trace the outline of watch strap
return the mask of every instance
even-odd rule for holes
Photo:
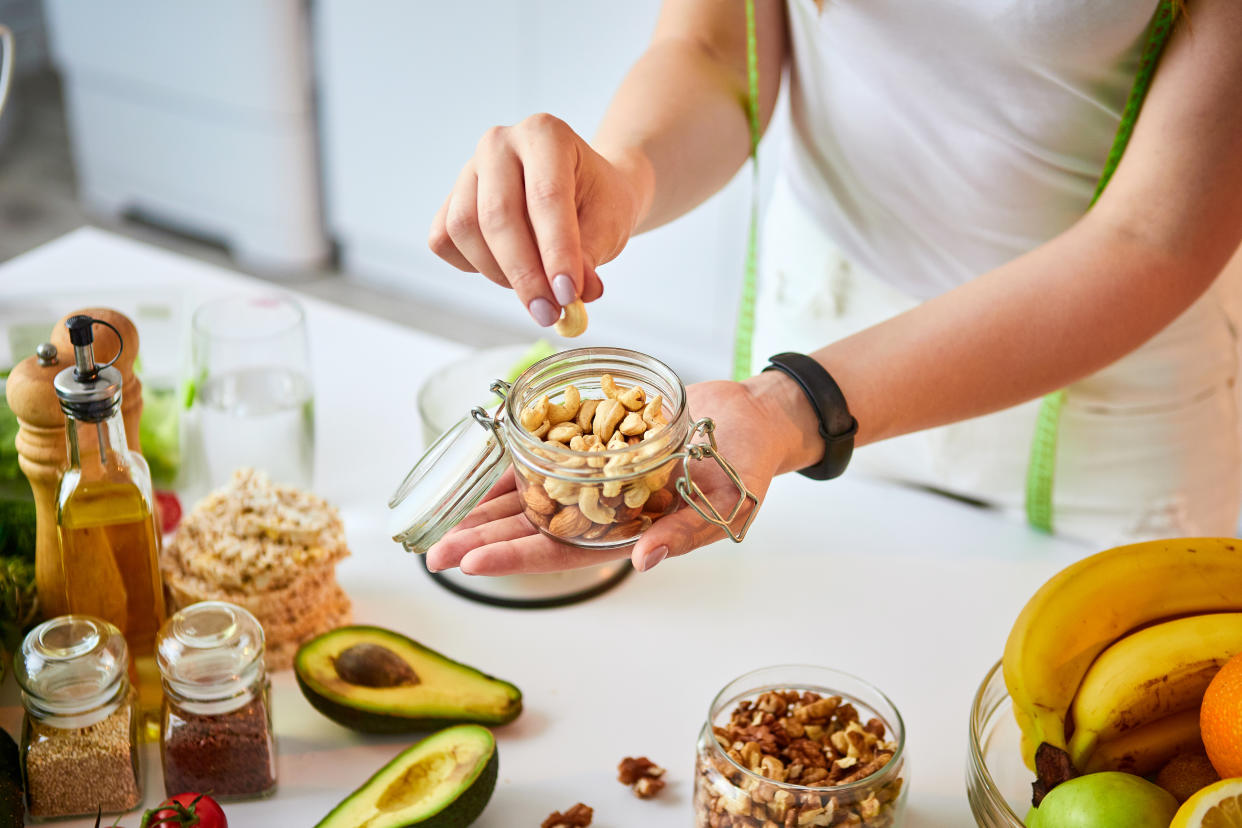
[[[853,453],[857,422],[850,413],[843,393],[829,372],[813,358],[804,354],[786,352],[771,357],[764,371],[779,370],[797,383],[815,410],[819,421],[819,432],[825,444],[825,453],[819,462],[798,472],[811,479],[826,480],[840,476],[848,465]]]

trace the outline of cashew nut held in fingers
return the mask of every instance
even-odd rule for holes
[[[563,317],[554,325],[554,330],[561,336],[570,338],[579,336],[586,331],[588,324],[588,318],[584,302],[579,299],[564,307]]]
[[[577,414],[581,403],[581,396],[579,390],[573,385],[568,385],[564,391],[562,403],[549,405],[547,411],[547,419],[553,426],[573,420]]]

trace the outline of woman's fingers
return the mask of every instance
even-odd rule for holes
[[[446,225],[446,219],[452,196],[451,192],[434,216],[428,239],[428,244],[432,251],[454,267],[465,272],[478,272],[458,249],[449,236]]]
[[[677,511],[655,521],[634,546],[631,557],[634,567],[641,572],[649,570],[667,558],[683,555],[694,549],[725,537],[723,530],[705,521],[692,508],[684,507]]]
[[[468,164],[459,177],[446,207],[445,224],[447,234],[453,246],[468,261],[471,268],[481,273],[494,282],[503,286],[508,285],[505,275],[493,256],[479,226],[478,209],[478,179],[473,164]]]
[[[480,545],[464,556],[459,563],[462,571],[468,574],[493,576],[526,573],[546,573],[585,567],[627,557],[626,549],[585,550],[558,543],[541,534],[536,533],[525,537],[507,538]]]
[[[528,221],[523,164],[508,145],[503,130],[491,130],[481,142],[479,155],[476,161],[478,169],[478,224],[487,245],[511,286],[536,323],[543,327],[551,327],[560,316],[560,305],[556,302]]]
[[[579,234],[575,171],[578,154],[573,133],[563,121],[547,114],[530,117],[516,129],[515,143],[524,179],[526,208],[544,271],[558,306],[563,307],[578,299],[582,292],[583,256]]]

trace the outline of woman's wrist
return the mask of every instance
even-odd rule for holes
[[[638,147],[629,147],[611,148],[604,146],[597,146],[596,151],[617,170],[628,184],[633,196],[633,222],[629,232],[637,233],[649,214],[654,199],[655,185],[654,166],[646,154]]]
[[[820,434],[818,414],[802,390],[793,379],[780,371],[767,371],[752,376],[741,383],[766,413],[767,429],[774,440],[778,441],[782,459],[778,469],[779,473],[793,472],[814,465],[823,458],[825,449],[824,440]]]

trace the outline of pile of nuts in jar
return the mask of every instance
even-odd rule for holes
[[[856,708],[837,697],[793,690],[775,690],[739,703],[726,726],[713,728],[719,752],[700,752],[696,777],[695,806],[697,828],[844,826],[886,827],[893,825],[903,780],[894,773],[878,777],[876,783],[847,790],[831,790],[866,779],[886,767],[897,753],[897,743],[886,739],[886,725],[876,717],[863,724]],[[821,792],[801,790],[787,786],[828,789]]]
[[[521,427],[548,446],[580,453],[550,452],[543,455],[570,479],[545,475],[522,464],[516,467],[518,488],[526,517],[538,528],[560,539],[585,541],[605,545],[633,540],[656,518],[668,513],[675,503],[671,479],[676,460],[658,463],[658,457],[669,452],[665,442],[651,440],[667,426],[661,394],[649,397],[641,385],[621,387],[609,373],[599,379],[604,399],[583,399],[577,386],[568,385],[555,403],[545,395],[520,412]],[[592,457],[594,453],[624,449],[632,450]]]

